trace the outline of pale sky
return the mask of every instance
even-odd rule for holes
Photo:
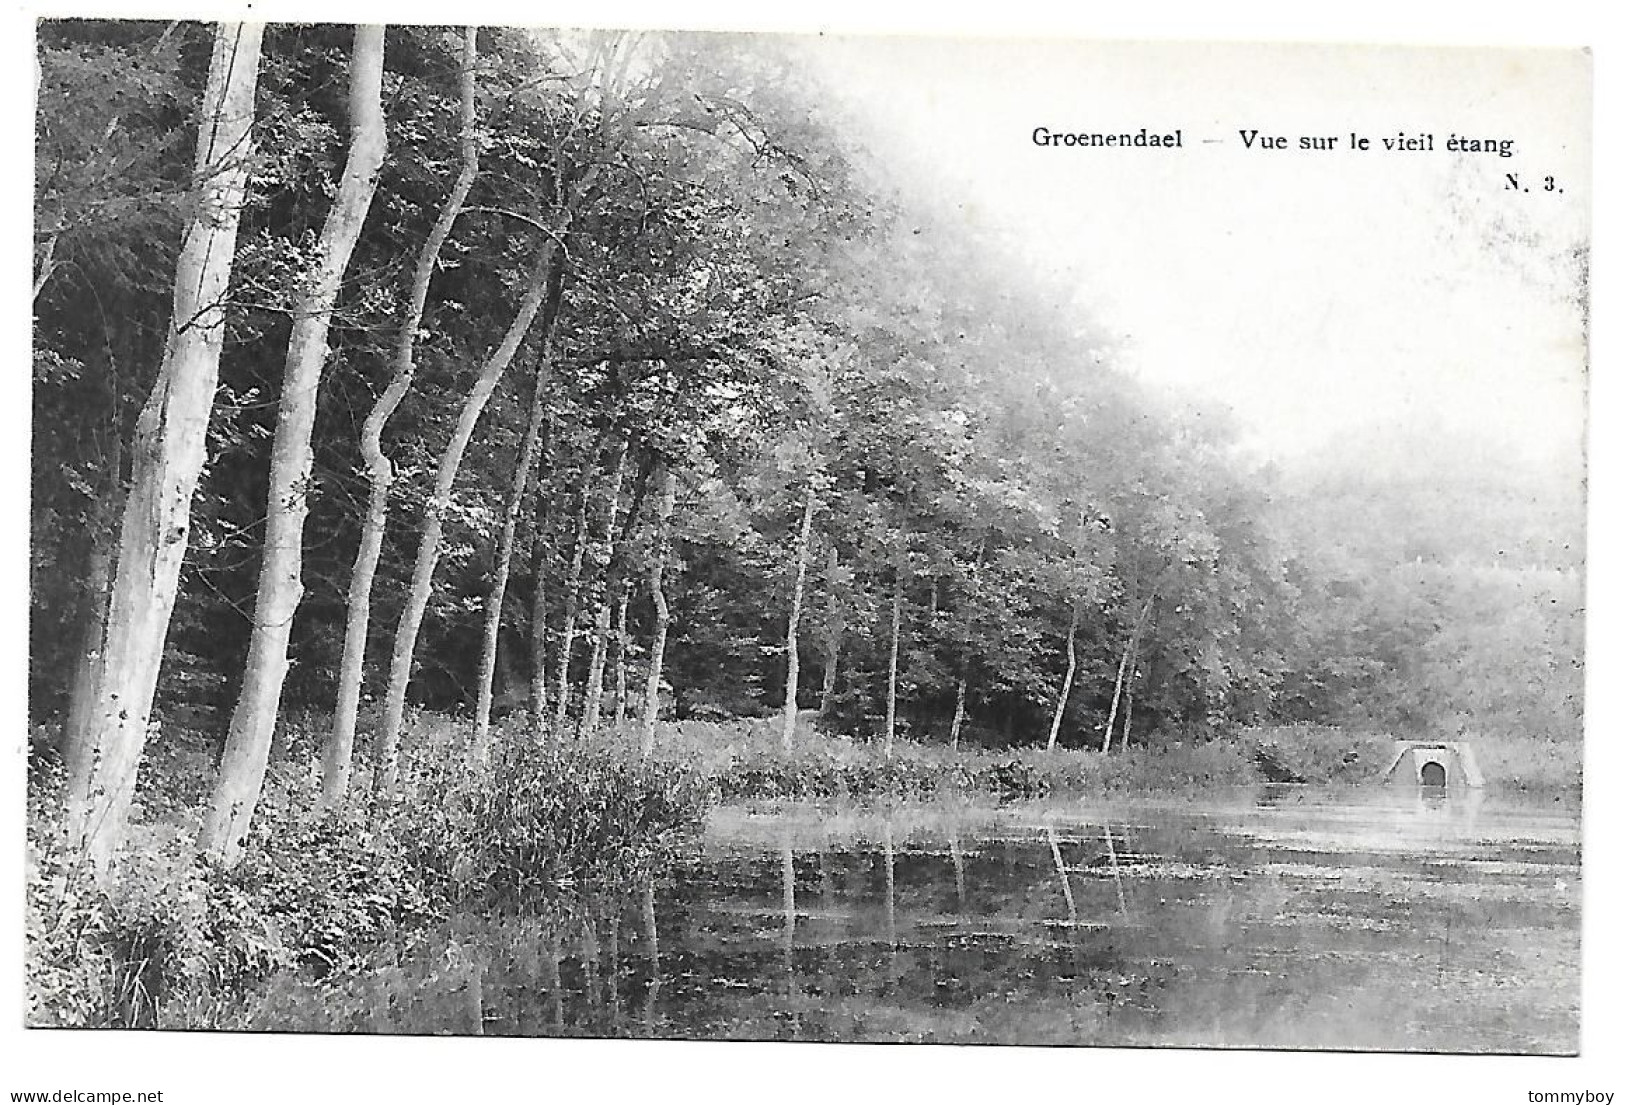
[[[1416,51],[1343,48],[871,39],[822,39],[808,48],[900,175],[997,231],[1034,264],[1052,273],[1121,342],[1124,367],[1195,402],[1228,404],[1258,451],[1285,459],[1340,431],[1393,422],[1482,431],[1527,454],[1575,453],[1583,429],[1584,377],[1578,310],[1563,296],[1572,283],[1551,261],[1588,234],[1589,72],[1579,52]],[[1039,124],[1056,131],[1182,131],[1185,149],[1040,149],[1030,137]],[[1255,128],[1265,135],[1338,135],[1333,152],[1245,150],[1237,132]],[[1514,157],[1445,151],[1450,134],[1515,140]],[[1380,138],[1433,133],[1435,152],[1384,152]],[[1371,139],[1371,153],[1347,150],[1351,130]],[[1516,173],[1531,192],[1506,191],[1506,173]],[[1563,193],[1541,191],[1549,174]]]

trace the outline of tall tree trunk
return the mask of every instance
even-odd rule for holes
[[[830,608],[827,613],[821,637],[824,663],[820,694],[819,715],[821,720],[828,717],[833,703],[836,684],[844,614],[836,589],[836,581],[839,570],[839,550],[831,543],[826,566],[826,574]]]
[[[1062,686],[1057,701],[1048,737],[1047,750],[1051,751],[1055,749],[1064,714],[1074,680],[1077,666],[1076,637],[1081,611],[1081,600],[1073,600],[1066,642],[1067,667]]]
[[[574,524],[572,557],[566,579],[558,659],[554,682],[554,731],[562,733],[567,716],[569,695],[569,673],[572,657],[586,547],[589,540],[589,517],[592,494],[593,472],[598,462],[596,452],[584,468]],[[623,456],[617,456],[617,466],[623,462]]]
[[[1124,716],[1119,745],[1120,749],[1127,749],[1131,733],[1134,696],[1134,684],[1136,675],[1137,653],[1136,648],[1136,656],[1130,660],[1124,695]]]
[[[88,769],[87,757],[93,742],[92,734],[102,646],[107,633],[107,621],[119,534],[118,520],[123,500],[122,457],[123,428],[120,419],[116,361],[109,356],[108,373],[112,391],[112,409],[108,437],[110,449],[103,461],[103,492],[92,509],[89,562],[86,570],[83,641],[74,665],[63,735],[63,754],[70,778],[81,777]]]
[[[657,478],[656,529],[654,548],[649,567],[649,587],[655,611],[655,619],[650,650],[642,724],[642,752],[645,758],[652,755],[659,711],[663,663],[670,617],[669,607],[664,591],[664,573],[668,552],[670,523],[675,504],[675,482],[671,470],[663,466]]]
[[[106,638],[109,592],[113,579],[115,547],[112,533],[98,532],[92,536],[93,545],[86,573],[84,604],[84,628],[70,683],[68,708],[63,730],[63,755],[71,776],[77,776],[87,770],[86,758],[92,745],[95,696],[98,685],[102,642]]]
[[[826,631],[822,637],[824,663],[820,691],[819,716],[820,721],[828,717],[833,704],[837,681],[841,638],[836,631]]]
[[[415,374],[415,347],[436,262],[479,172],[479,151],[475,109],[476,28],[465,28],[460,74],[460,127],[461,161],[459,172],[431,230],[417,256],[406,311],[397,332],[391,380],[364,420],[360,443],[370,490],[347,595],[346,628],[333,722],[323,753],[320,806],[330,809],[348,793],[370,619],[372,590],[387,524],[389,496],[395,473],[381,446],[384,428],[409,390]]]
[[[186,229],[177,264],[172,313],[163,363],[136,425],[132,448],[131,486],[122,513],[117,561],[94,690],[91,729],[69,784],[65,820],[70,848],[82,853],[100,880],[109,882],[113,856],[124,841],[129,810],[146,741],[150,711],[188,536],[191,503],[201,468],[224,335],[225,303],[248,176],[254,98],[263,28],[260,24],[221,24],[215,32],[194,171],[201,200]]]
[[[328,334],[340,286],[369,209],[387,148],[382,99],[385,34],[382,26],[358,26],[355,31],[350,82],[351,143],[338,193],[318,239],[316,267],[294,302],[294,317],[273,439],[266,534],[248,656],[240,695],[231,721],[211,803],[198,840],[204,855],[228,867],[238,860],[260,795],[288,663],[288,644],[293,620],[302,597],[302,536],[309,505],[313,433],[321,375],[328,352]]]
[[[623,487],[627,449],[621,449],[612,480],[606,515],[603,542],[605,553],[604,577],[594,610],[593,639],[583,697],[582,732],[591,733],[597,728],[601,713],[604,665],[606,657],[614,579],[613,562],[617,559],[615,553],[615,524],[619,514],[621,493]]]
[[[900,567],[895,572],[892,602],[891,630],[888,672],[884,749],[886,757],[892,756],[895,735],[901,623],[903,575]]]
[[[816,496],[813,484],[809,480],[796,544],[796,574],[786,635],[787,675],[782,727],[782,748],[787,755],[793,751],[799,687],[799,629],[804,593],[813,516],[816,508]]]
[[[955,708],[951,723],[949,744],[951,749],[957,751],[960,736],[966,712],[966,705],[968,681],[967,676],[961,675],[956,688]]]
[[[592,646],[589,655],[588,672],[583,694],[582,732],[589,733],[596,731],[601,720],[604,680],[612,618],[612,601],[607,593],[599,598],[594,610]],[[603,589],[606,593],[612,588],[606,584]]]
[[[1125,675],[1130,662],[1130,653],[1136,647],[1139,635],[1157,597],[1157,591],[1152,592],[1131,631],[1129,640],[1125,646],[1117,672],[1108,720],[1102,744],[1102,753],[1110,752],[1112,734],[1125,682]]]
[[[531,668],[530,675],[530,697],[531,717],[539,735],[545,724],[547,705],[547,602],[548,550],[546,530],[546,490],[538,480],[531,552],[533,583],[530,623]]]
[[[380,769],[374,791],[384,796],[392,795],[398,782],[400,733],[404,722],[406,696],[422,621],[428,605],[443,534],[443,513],[451,502],[455,481],[462,459],[483,410],[539,312],[557,264],[557,245],[551,237],[542,245],[522,303],[500,346],[487,358],[462,405],[458,421],[438,463],[435,487],[424,514],[412,579],[396,631],[379,746]]]
[[[1131,732],[1135,685],[1138,677],[1138,660],[1143,634],[1136,634],[1132,647],[1124,694],[1124,718],[1119,747],[1126,749],[1130,738]]]
[[[950,748],[956,751],[966,712],[969,662],[967,658],[961,658],[960,673],[956,688],[955,708],[950,730]],[[978,554],[971,571],[971,588],[973,595],[979,596],[979,587],[980,575],[987,556],[990,535],[984,532],[978,548]]]
[[[614,726],[618,730],[625,725],[627,713],[628,676],[627,663],[628,634],[627,630],[628,610],[630,602],[630,588],[623,583],[619,587],[614,633],[615,695],[615,709]]]
[[[470,754],[476,762],[484,760],[488,743],[499,638],[519,514],[536,453],[548,395],[552,368],[552,342],[563,291],[563,265],[556,269],[542,325],[543,337],[538,355],[530,409],[504,510],[491,588],[486,601],[480,662],[477,677],[477,700]]]

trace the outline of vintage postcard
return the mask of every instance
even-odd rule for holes
[[[35,25],[25,996],[29,1043],[81,1029],[1570,1056],[1581,1050],[1583,765],[1593,60],[1585,49],[1148,42],[597,28],[50,18]],[[76,1091],[160,1092],[110,1073]],[[1605,1089],[1546,1081],[1529,1101]]]

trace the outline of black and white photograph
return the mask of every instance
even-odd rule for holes
[[[1143,1084],[1161,1053],[1344,1053],[1346,1079],[1394,1052],[1447,1056],[1490,1086],[1489,1056],[1593,1057],[1590,897],[1601,881],[1585,831],[1594,62],[1586,43],[1476,46],[736,30],[550,21],[543,7],[500,22],[336,9],[320,17],[32,14],[31,311],[15,324],[32,364],[13,411],[28,574],[16,587],[17,753],[22,1041],[93,1056],[100,1039],[266,1047],[406,1036],[479,1069],[485,1049],[544,1068],[565,1037],[623,1041],[596,1062],[638,1066],[667,1040],[705,1046],[688,1068],[734,1063],[732,1041],[912,1047],[791,1049],[798,1070],[859,1051],[909,1057],[1040,1048],[1075,1063],[1132,1048]],[[13,1100],[199,1100],[86,1064],[0,1089],[82,1093]],[[1505,1101],[1601,1102],[1617,1088],[1546,1063],[1504,1085]]]

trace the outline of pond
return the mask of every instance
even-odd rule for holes
[[[1574,1053],[1578,1048],[1580,976],[1580,820],[1578,804],[1391,787],[1336,791],[1284,786],[1183,802],[1104,801],[841,808],[798,803],[716,809],[698,846],[664,877],[619,905],[552,926],[464,918],[434,951],[383,972],[308,1027],[373,1031],[764,1039]]]

